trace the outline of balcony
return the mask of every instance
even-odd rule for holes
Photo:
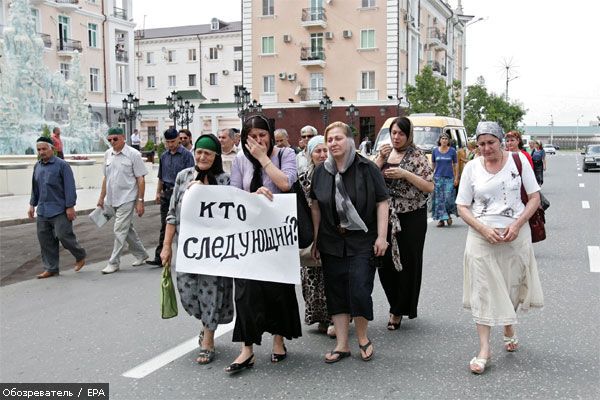
[[[302,88],[299,93],[300,100],[304,102],[317,102],[321,100],[326,93],[326,88]]]
[[[79,8],[79,0],[53,0],[57,5],[57,9],[61,12],[68,13]]]
[[[117,62],[126,63],[128,63],[129,59],[128,56],[128,52],[124,50],[119,50],[119,49],[115,51],[115,57]]]
[[[45,48],[51,48],[52,46],[51,36],[47,34],[41,33],[39,34],[41,39],[42,39]]]
[[[58,55],[71,57],[75,51],[81,52],[82,48],[81,41],[68,39],[63,39],[61,42],[60,37],[57,41],[57,45]]]
[[[320,7],[315,7],[313,8],[306,8],[302,9],[301,26],[306,27],[318,27],[327,28],[327,20],[324,8]]]
[[[444,49],[447,43],[446,33],[442,32],[439,28],[435,27],[429,28],[428,37],[428,42],[429,46],[434,47],[439,51]]]
[[[325,55],[323,47],[303,47],[301,49],[300,60],[300,64],[304,66],[318,66],[324,68],[326,64],[325,59]]]
[[[441,77],[442,75],[442,67],[444,70],[445,73],[445,66],[443,66],[440,62],[433,60],[431,60],[427,62],[427,65],[431,67],[434,76]]]
[[[122,8],[114,7],[113,10],[113,17],[120,18],[118,19],[128,20],[127,10]]]

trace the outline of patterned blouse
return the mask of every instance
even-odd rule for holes
[[[195,167],[191,167],[183,170],[178,173],[175,183],[166,220],[166,223],[173,225],[179,226],[182,200],[190,182],[194,181],[198,173],[195,169]],[[228,173],[223,173],[215,177],[218,185],[229,185],[230,177]]]
[[[397,213],[404,213],[414,211],[426,205],[428,197],[428,193],[423,192],[404,179],[385,179],[386,185],[389,191],[391,197],[390,208]],[[399,164],[390,164],[386,162],[382,167],[382,171],[394,167],[400,167],[419,176],[427,181],[432,181],[433,175],[432,167],[424,153],[420,150],[414,147],[409,147],[406,152],[403,158]]]

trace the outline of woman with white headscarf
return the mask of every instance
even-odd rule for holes
[[[373,320],[373,304],[371,296],[374,282],[375,268],[373,258],[383,256],[388,246],[386,239],[389,207],[388,202],[389,195],[379,168],[372,162],[357,154],[350,127],[342,122],[334,122],[325,129],[325,140],[328,150],[328,158],[324,163],[315,168],[311,186],[311,206],[315,240],[317,245],[313,247],[313,257],[322,260],[328,311],[333,320],[337,337],[336,347],[325,355],[325,363],[334,363],[351,355],[348,342],[349,321],[353,318],[355,325],[361,359],[367,361],[372,359],[374,348],[367,335],[368,321]]]

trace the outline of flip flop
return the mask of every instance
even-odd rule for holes
[[[368,348],[373,346],[372,342],[369,339],[368,342],[366,344],[362,345],[359,344],[359,348],[361,351],[361,359],[364,361],[370,361],[372,358],[374,354],[374,347],[370,355],[366,356],[363,356],[363,351],[365,355],[366,353],[367,355],[367,350]]]
[[[203,365],[211,363],[214,360],[215,356],[215,350],[201,349],[198,355],[198,357],[196,361],[197,363]],[[200,359],[205,359],[201,362]]]
[[[351,356],[351,352],[349,351],[346,352],[342,351],[337,351],[333,350],[328,353],[333,356],[337,355],[337,357],[332,359],[325,358],[325,363],[335,363],[341,360],[341,359],[346,358]]]

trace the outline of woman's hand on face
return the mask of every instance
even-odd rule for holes
[[[266,156],[266,153],[267,149],[261,145],[254,139],[252,137],[248,136],[247,140],[246,147],[253,157],[258,160],[263,156]]]
[[[261,194],[271,201],[273,200],[273,193],[267,188],[263,186],[262,186],[254,193],[259,194]]]
[[[400,167],[396,167],[394,168],[390,168],[384,171],[384,177],[388,179],[400,179],[404,178],[407,171]]]
[[[379,257],[384,255],[387,249],[388,245],[386,238],[384,238],[378,237],[375,242],[373,247],[374,253],[375,256]]]
[[[389,144],[384,144],[380,147],[379,152],[379,158],[380,158],[384,161],[386,161],[391,153],[392,149],[392,146]]]

